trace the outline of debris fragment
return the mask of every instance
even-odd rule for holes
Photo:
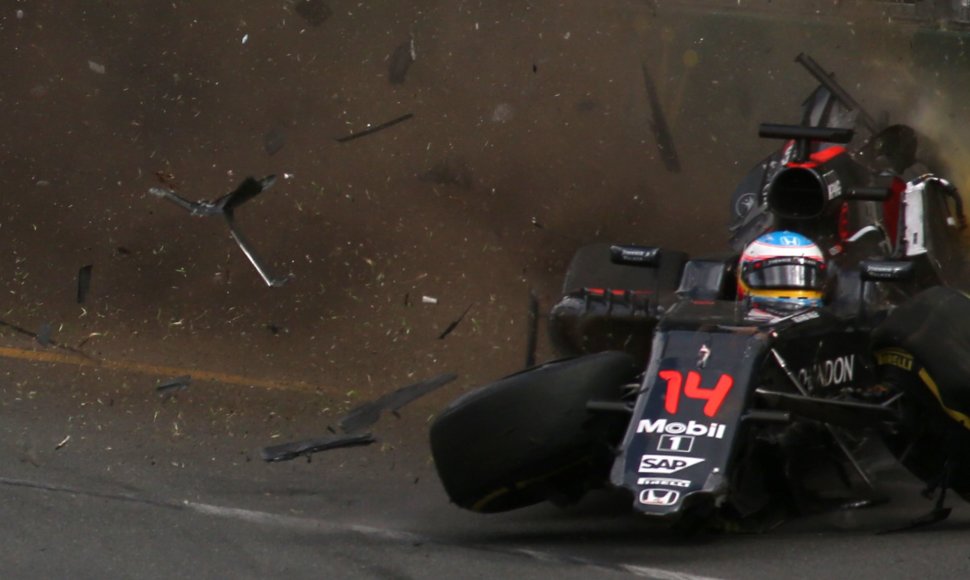
[[[105,335],[105,333],[97,332],[92,332],[83,339],[78,343],[76,348],[80,349],[89,341],[93,338],[103,336]]]
[[[93,360],[92,357],[80,350],[67,345],[61,344],[51,338],[51,331],[49,323],[42,326],[39,333],[35,333],[20,326],[0,319],[0,327],[6,327],[18,333],[32,338],[38,341],[44,341],[43,346],[52,346],[66,350],[74,353],[89,360]]]
[[[339,426],[345,433],[352,433],[370,426],[378,421],[382,412],[386,410],[396,412],[411,402],[427,394],[432,392],[456,379],[457,375],[450,373],[445,373],[398,389],[373,401],[364,404],[352,410],[340,420]]]
[[[530,289],[529,295],[528,312],[528,325],[527,348],[525,363],[525,368],[535,367],[538,336],[539,303],[538,297],[534,289]]]
[[[245,45],[247,42],[249,37],[248,33],[246,34],[244,34],[241,40],[241,44]]]
[[[410,42],[403,43],[396,48],[389,59],[388,77],[391,84],[404,84],[407,73],[414,60],[413,38]]]
[[[383,130],[410,119],[414,116],[412,112],[383,123],[372,127],[365,130],[336,139],[337,142],[342,143],[347,142],[375,133]]]
[[[328,19],[332,16],[332,11],[326,3],[322,0],[298,0],[294,5],[294,11],[311,25],[316,27],[320,26]]]
[[[41,326],[35,338],[38,343],[42,346],[46,347],[52,345],[52,327],[50,323],[45,323],[41,325]]]
[[[94,61],[90,60],[88,62],[88,66],[90,70],[98,74],[105,74],[106,70],[105,66]]]
[[[425,295],[426,296],[422,296],[422,303],[425,304],[436,304],[438,303],[438,299],[434,297]]]
[[[470,310],[474,304],[470,304],[463,312],[460,316],[449,324],[446,328],[438,337],[439,340],[443,339],[449,335],[460,323]]]
[[[26,329],[18,325],[1,320],[0,321],[0,326],[8,328],[18,333],[23,334],[32,338],[37,339],[37,334]]]
[[[271,129],[264,135],[263,142],[265,152],[270,156],[274,155],[284,148],[285,144],[285,135],[281,129],[275,127]]]
[[[473,180],[470,169],[467,163],[464,159],[457,157],[451,157],[439,162],[429,170],[419,176],[420,180],[433,183],[440,185],[452,185],[457,186],[463,189],[470,189],[473,184]]]
[[[166,199],[197,217],[223,216],[227,223],[232,237],[268,286],[273,287],[282,286],[288,278],[273,278],[256,254],[248,240],[235,226],[234,219],[234,210],[272,186],[277,179],[273,174],[260,180],[248,177],[233,191],[211,202],[204,201],[192,202],[182,197],[167,187],[153,187],[148,190],[150,194]]]
[[[63,440],[56,445],[54,449],[58,450],[62,448],[68,443],[71,438],[71,435],[67,435]]]
[[[656,87],[645,64],[641,63],[642,72],[649,105],[651,110],[652,118],[651,125],[660,155],[666,169],[670,172],[676,173],[680,172],[680,164],[671,133],[662,109]]]
[[[76,299],[78,304],[83,304],[89,291],[93,265],[89,264],[84,266],[79,269],[77,283],[77,294]]]
[[[191,383],[191,375],[183,375],[156,386],[155,391],[161,396],[170,396],[172,393],[186,389]]]
[[[305,456],[309,459],[310,455],[318,452],[338,448],[369,445],[377,440],[369,433],[358,435],[326,436],[262,448],[261,455],[265,462],[276,462],[290,460]]]

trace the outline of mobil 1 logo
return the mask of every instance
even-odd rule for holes
[[[660,436],[657,446],[658,451],[685,453],[691,453],[694,442],[694,437],[685,435],[673,435],[665,434]]]

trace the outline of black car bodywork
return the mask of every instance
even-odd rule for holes
[[[572,502],[589,489],[603,485],[629,491],[636,511],[671,522],[726,520],[763,521],[779,513],[878,501],[875,486],[860,457],[876,439],[931,488],[940,490],[941,502],[928,520],[946,517],[941,499],[947,487],[965,495],[970,489],[970,460],[965,451],[970,435],[970,363],[961,363],[970,349],[970,299],[951,287],[965,276],[962,203],[953,185],[929,171],[941,165],[906,125],[879,125],[813,59],[799,54],[798,61],[821,83],[804,104],[801,125],[761,125],[761,136],[785,139],[785,145],[753,168],[731,197],[731,250],[720,256],[690,259],[685,254],[655,247],[597,244],[579,249],[567,273],[562,297],[549,314],[550,333],[557,350],[569,358],[532,368],[467,394],[450,405],[432,425],[431,444],[440,478],[454,503],[481,512],[503,511],[546,500]],[[826,306],[782,316],[755,315],[736,291],[736,267],[739,250],[763,233],[785,228],[811,237],[830,256]]]

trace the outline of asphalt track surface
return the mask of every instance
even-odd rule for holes
[[[851,3],[763,3],[685,2],[672,9],[665,2],[352,2],[300,3],[286,1],[222,3],[17,3],[0,14],[3,83],[0,87],[0,321],[0,575],[6,578],[69,577],[548,578],[959,577],[970,568],[965,543],[970,514],[958,498],[949,521],[916,533],[876,535],[930,509],[915,481],[888,464],[875,465],[893,502],[880,508],[832,513],[790,522],[766,534],[712,534],[682,539],[628,514],[628,498],[601,492],[566,510],[544,505],[508,514],[481,517],[450,506],[434,475],[426,441],[428,420],[458,394],[523,366],[527,294],[534,288],[545,306],[555,299],[564,267],[575,248],[597,240],[658,243],[698,253],[723,250],[728,195],[736,180],[770,148],[755,138],[759,121],[796,122],[797,106],[814,84],[791,60],[807,51],[838,76],[864,105],[953,138],[955,176],[961,184],[959,75],[914,56],[913,29],[862,16]],[[304,460],[265,464],[262,447],[328,434],[348,410],[415,380],[454,371],[460,379],[373,425],[375,445],[328,451]],[[215,200],[249,175],[278,174],[277,185],[238,210],[237,221],[274,273],[291,277],[280,289],[265,286],[217,218],[196,218],[147,192],[163,183],[190,200]],[[677,150],[680,172],[669,172],[657,144],[641,69],[652,74]],[[186,389],[159,394],[154,387],[183,374],[193,377]],[[79,272],[92,265],[83,303],[77,300]],[[553,356],[543,341],[539,358]]]

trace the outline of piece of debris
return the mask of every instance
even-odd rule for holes
[[[41,325],[41,326],[35,337],[38,344],[45,347],[52,345],[52,327],[50,323],[45,323]]]
[[[42,326],[39,333],[35,333],[20,326],[0,319],[0,327],[6,327],[20,334],[33,338],[39,342],[44,341],[43,346],[53,346],[70,352],[89,360],[95,360],[91,356],[79,349],[64,344],[60,344],[51,337],[51,330],[49,330],[50,325],[46,324]],[[45,326],[49,328],[45,331]]]
[[[155,391],[162,396],[169,396],[175,392],[186,389],[191,383],[191,375],[183,375],[156,386]]]
[[[460,323],[470,310],[474,304],[470,304],[463,312],[460,316],[449,324],[446,328],[438,337],[439,340],[443,339],[449,335]]]
[[[54,449],[58,450],[62,448],[68,443],[71,438],[71,435],[67,435],[63,440],[56,445]]]
[[[454,185],[466,190],[471,188],[473,184],[473,180],[469,166],[464,159],[455,157],[456,158],[449,158],[439,162],[429,170],[419,176],[419,180],[434,183],[440,185]]]
[[[670,172],[679,173],[680,169],[679,158],[675,148],[674,141],[662,109],[656,87],[645,64],[641,63],[642,72],[649,105],[651,110],[652,118],[652,128],[660,155],[666,169]]]
[[[339,426],[345,433],[351,433],[370,426],[378,421],[382,412],[386,410],[396,412],[411,402],[427,394],[432,392],[456,379],[457,375],[450,373],[445,373],[398,389],[373,401],[364,404],[352,410],[339,421]]]
[[[93,265],[89,264],[81,267],[78,272],[77,285],[77,294],[76,299],[78,304],[83,304],[89,291]]]
[[[101,64],[91,60],[88,61],[88,66],[90,70],[98,74],[105,74],[106,70],[105,66]]]
[[[538,297],[534,289],[530,289],[529,293],[527,349],[525,361],[525,367],[530,368],[535,366],[538,337],[539,304]]]
[[[37,334],[26,329],[18,325],[1,320],[0,321],[0,326],[8,328],[18,333],[28,336],[32,338],[37,339]]]
[[[282,130],[274,127],[265,134],[263,138],[264,151],[270,156],[274,155],[284,148],[285,144],[285,136]]]
[[[362,131],[340,138],[334,139],[340,143],[344,143],[378,132],[408,120],[414,116],[413,113],[409,113],[375,126],[374,126]]]
[[[153,187],[148,190],[150,194],[166,199],[197,217],[218,216],[223,216],[227,222],[231,235],[267,285],[271,287],[278,287],[283,285],[288,278],[273,278],[256,254],[250,243],[235,226],[234,219],[234,210],[272,186],[277,179],[273,174],[260,180],[248,177],[233,191],[211,202],[204,201],[192,202],[182,197],[167,187]]]
[[[369,433],[358,435],[328,436],[309,439],[263,448],[260,453],[265,462],[276,462],[290,460],[305,456],[309,459],[311,454],[332,449],[348,447],[369,445],[377,440]]]
[[[414,61],[414,42],[412,38],[409,42],[403,43],[396,48],[389,59],[388,74],[388,79],[391,84],[404,84],[407,73],[411,65]]]
[[[316,27],[320,26],[328,19],[332,16],[332,11],[326,3],[322,0],[297,0],[294,4],[294,11],[311,25]]]
[[[93,338],[103,336],[106,334],[99,332],[93,332],[89,334],[77,344],[76,348],[80,349],[88,342]]]
[[[422,297],[422,303],[425,304],[436,304],[438,303],[438,299],[434,297],[425,295],[423,296]]]

